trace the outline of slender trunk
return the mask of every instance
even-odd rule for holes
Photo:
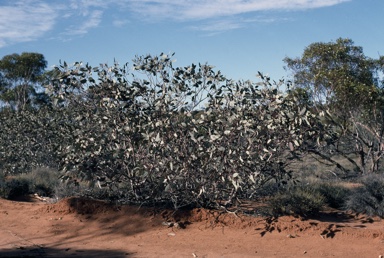
[[[362,147],[361,147],[358,153],[359,153],[360,160],[361,170],[362,174],[365,174],[366,173],[366,169],[364,168],[366,168],[365,153]]]

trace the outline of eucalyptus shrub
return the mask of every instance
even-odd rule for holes
[[[53,100],[55,112],[62,114],[56,121],[62,125],[57,128],[57,133],[63,139],[57,149],[61,159],[61,167],[65,173],[62,179],[101,181],[116,189],[124,185],[124,195],[132,202],[172,203],[175,208],[191,205],[211,206],[232,205],[238,200],[253,198],[259,186],[271,180],[283,182],[291,176],[286,167],[293,159],[305,151],[307,139],[322,141],[327,137],[318,117],[302,104],[298,105],[293,97],[288,98],[278,90],[282,82],[276,83],[260,74],[261,82],[240,81],[236,82],[226,78],[206,63],[184,67],[173,67],[172,54],[159,56],[139,56],[134,59],[132,67],[127,64],[121,66],[116,62],[111,66],[103,65],[93,68],[78,62],[71,67],[65,63],[56,68],[59,75],[47,88]]]

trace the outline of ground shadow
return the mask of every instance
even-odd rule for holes
[[[20,247],[13,249],[6,249],[0,250],[0,257],[75,257],[79,258],[82,257],[86,258],[93,257],[114,257],[118,258],[123,257],[132,257],[135,253],[124,252],[120,251],[112,250],[96,250],[72,249],[68,248],[66,249],[62,249],[39,247],[34,246],[32,247]]]
[[[97,200],[75,197],[71,197],[54,204],[46,206],[47,213],[54,214],[63,217],[63,221],[55,221],[54,223],[56,234],[68,233],[65,221],[65,216],[69,214],[75,215],[80,222],[75,225],[76,230],[66,237],[70,239],[77,236],[77,232],[87,229],[88,234],[91,238],[95,235],[119,234],[125,236],[133,235],[152,229],[150,228],[161,227],[161,219],[157,219],[153,209],[128,205],[117,205],[105,201]],[[89,223],[97,223],[98,225],[97,231],[91,233],[87,228]]]
[[[328,211],[324,212],[320,212],[317,214],[307,218],[310,219],[317,220],[321,222],[337,223],[341,223],[354,222],[352,221],[356,220],[355,215],[346,213],[347,212],[339,211]]]

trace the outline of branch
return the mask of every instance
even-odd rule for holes
[[[328,156],[327,156],[324,154],[316,150],[310,149],[312,150],[308,150],[309,152],[319,156],[320,157],[325,160],[326,160],[334,165],[339,169],[343,171],[343,172],[347,174],[350,171],[348,170],[341,165],[341,164],[336,161],[335,161]]]

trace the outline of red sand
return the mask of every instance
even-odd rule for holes
[[[19,202],[0,199],[0,257],[154,257],[377,257],[384,254],[384,222],[378,219],[372,219],[362,216],[334,212],[321,215],[317,219],[305,220],[289,216],[285,216],[274,220],[258,217],[243,216],[200,209],[184,212],[161,211],[129,206],[113,206],[100,201],[92,201],[74,198],[69,198],[52,205],[40,202]]]

